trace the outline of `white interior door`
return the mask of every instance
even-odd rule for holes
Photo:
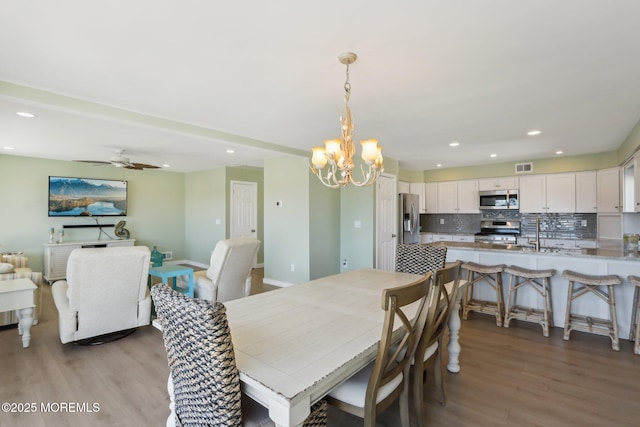
[[[395,175],[382,174],[377,180],[376,203],[376,268],[389,271],[395,271],[395,250],[397,239],[397,206],[398,200],[397,181]]]
[[[230,238],[247,237],[257,238],[257,183],[253,182],[231,181],[231,198],[230,215],[231,219],[230,226]]]

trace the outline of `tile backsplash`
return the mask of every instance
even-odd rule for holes
[[[521,236],[535,237],[536,231],[536,218],[540,218],[540,238],[575,239],[597,239],[597,214],[593,213],[569,214],[525,214],[510,210],[492,210],[477,214],[424,214],[420,215],[421,231],[426,232],[461,234],[474,234],[480,231],[480,220],[485,219],[509,219],[521,221]]]

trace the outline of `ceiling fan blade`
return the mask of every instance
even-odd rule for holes
[[[110,162],[104,161],[90,160],[72,160],[76,162],[92,163],[98,165],[107,165],[112,163]]]
[[[161,167],[153,165],[141,163],[134,163],[136,162],[132,163],[131,162],[130,166],[135,169],[156,169]]]

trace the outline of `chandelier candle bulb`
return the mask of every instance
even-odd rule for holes
[[[312,158],[312,162],[313,166],[317,169],[321,169],[325,166],[327,162],[327,158],[325,148],[320,146],[317,146],[312,149],[313,154]]]
[[[378,141],[375,139],[370,139],[368,140],[361,141],[362,148],[362,152],[361,156],[363,160],[368,164],[366,165],[371,165],[377,160],[380,155],[380,152],[377,145]]]

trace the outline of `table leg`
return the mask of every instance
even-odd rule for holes
[[[169,395],[170,401],[169,405],[170,413],[167,419],[166,423],[166,427],[175,427],[175,418],[176,414],[175,413],[174,390],[174,386],[172,380],[171,374],[169,374],[167,385],[167,390]]]
[[[449,318],[448,321],[449,337],[448,352],[449,358],[447,366],[448,371],[454,373],[460,372],[459,355],[461,351],[461,347],[459,343],[459,331],[461,326],[460,313],[459,315],[460,308],[460,304],[463,292],[459,291]]]
[[[23,348],[29,347],[31,335],[30,330],[33,323],[33,318],[32,316],[33,312],[33,308],[30,307],[17,310],[19,320],[18,329],[20,335],[22,336]]]

